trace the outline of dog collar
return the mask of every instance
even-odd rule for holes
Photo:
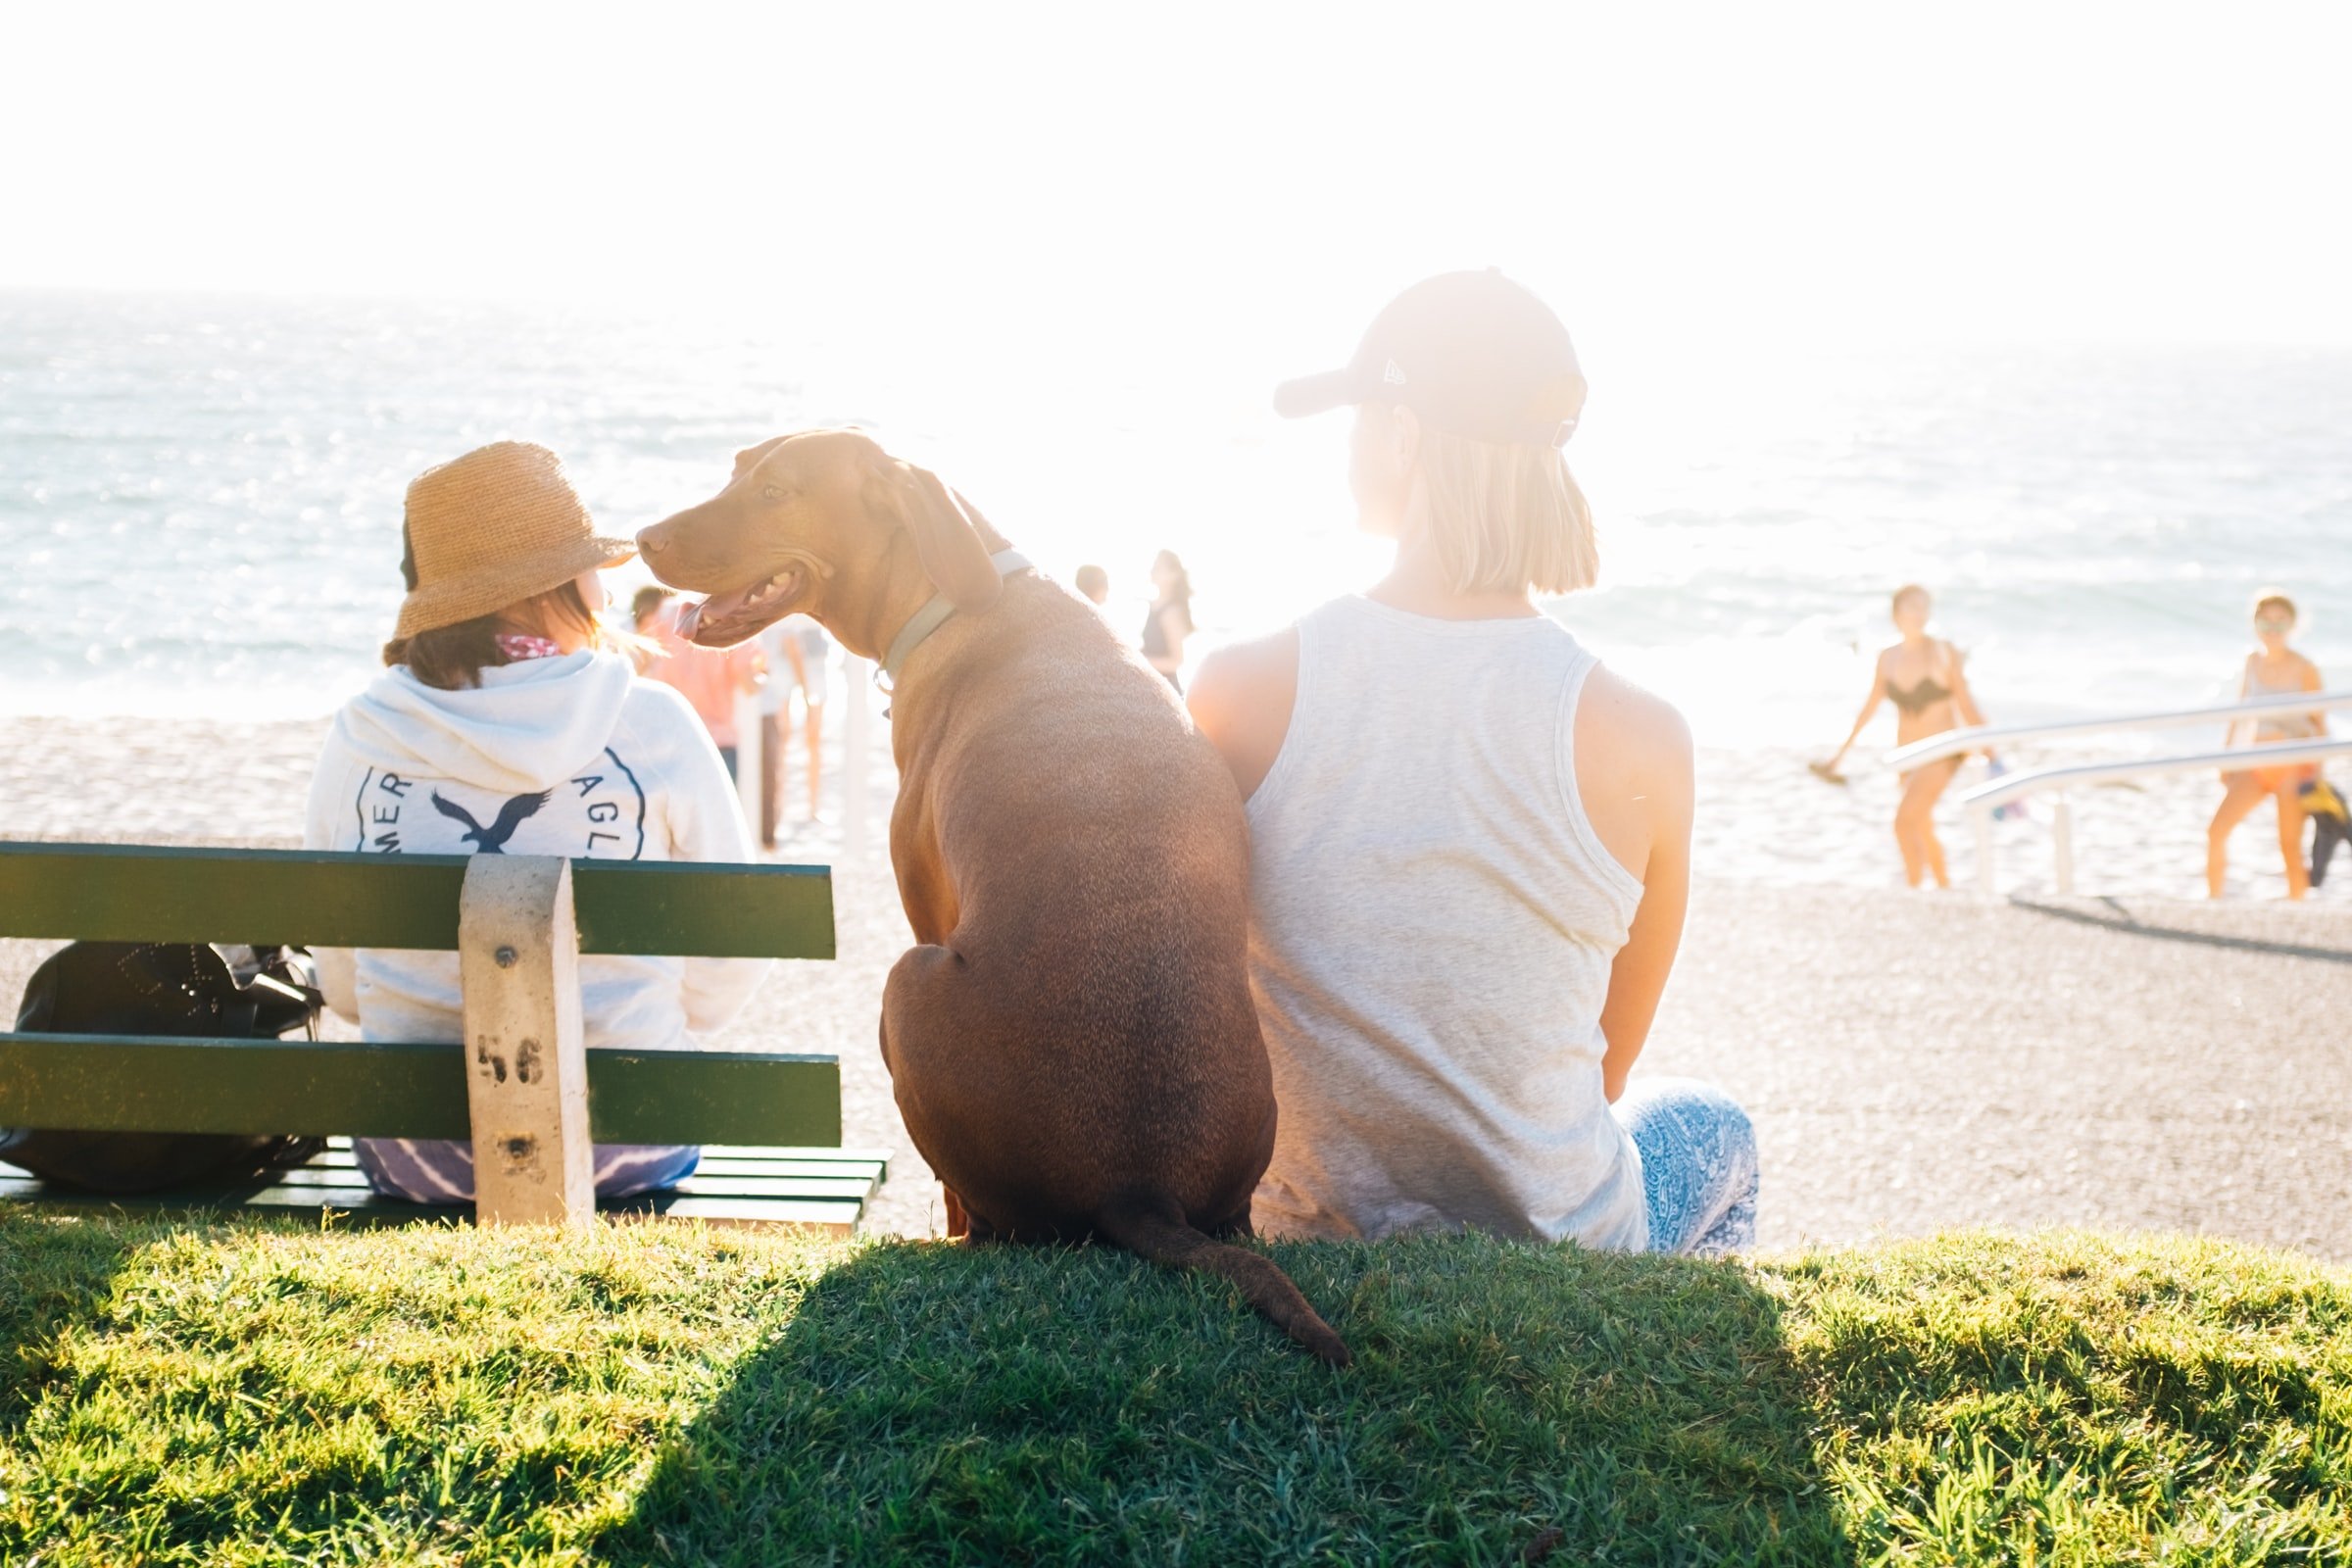
[[[909,619],[894,639],[876,671],[875,680],[887,691],[893,689],[900,670],[915,649],[954,615],[956,608],[945,594],[935,596]],[[1003,578],[1030,568],[1032,564],[1016,550],[1008,549],[993,554],[991,561]]]

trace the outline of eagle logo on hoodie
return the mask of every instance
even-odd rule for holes
[[[442,814],[462,823],[467,831],[461,835],[461,842],[477,845],[479,854],[503,855],[504,847],[523,821],[541,809],[552,797],[553,791],[517,796],[506,801],[489,826],[485,828],[466,808],[449,801],[436,790],[429,795],[430,804]]]
[[[534,830],[553,852],[588,858],[638,858],[645,853],[647,799],[633,771],[609,748],[604,759],[611,766],[587,771],[546,791],[504,797],[486,824],[468,807],[451,799],[429,781],[369,767],[352,803],[360,829],[353,848],[396,855],[420,847],[438,853],[507,854],[512,840],[526,821],[538,820]],[[430,818],[417,819],[413,792],[420,789],[436,816],[456,826],[457,845],[448,843],[453,830]],[[434,831],[423,833],[421,845],[405,842],[429,823]],[[565,849],[563,842],[576,834],[577,849]]]

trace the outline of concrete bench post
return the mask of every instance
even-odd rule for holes
[[[576,928],[569,862],[564,858],[480,854],[468,861],[462,888],[459,939],[477,1220],[482,1224],[557,1223],[581,1229],[596,1218]]]

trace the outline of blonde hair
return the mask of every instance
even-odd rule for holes
[[[1597,546],[1590,509],[1558,449],[1547,446],[1487,443],[1424,428],[1421,437],[1421,471],[1430,538],[1440,567],[1456,593],[1484,592],[1564,594],[1592,586],[1597,579]]]
[[[2251,612],[2258,617],[2264,610],[2274,605],[2285,610],[2291,621],[2299,621],[2299,609],[2291,598],[2281,589],[2275,587],[2268,587],[2259,591],[2254,601]]]

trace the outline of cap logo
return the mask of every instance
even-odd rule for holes
[[[1405,385],[1407,380],[1406,375],[1397,364],[1392,359],[1387,362],[1383,382],[1390,385]]]

